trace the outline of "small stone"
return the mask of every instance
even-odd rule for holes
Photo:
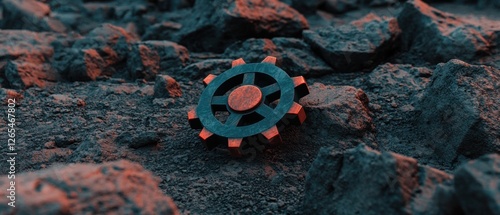
[[[66,137],[61,135],[57,135],[59,136],[56,136],[55,141],[54,140],[56,146],[62,148],[68,147],[69,146],[73,144],[78,141],[76,138],[72,137]]]
[[[134,134],[129,132],[125,132],[117,137],[115,141],[119,144],[125,144],[129,146],[131,148],[137,149],[138,148],[149,146],[154,146],[161,140],[156,132],[143,132],[139,134]]]
[[[167,98],[178,97],[182,96],[182,91],[180,87],[180,85],[176,80],[171,77],[167,75],[158,75],[155,80],[154,91],[154,97],[157,98]]]
[[[52,149],[56,147],[56,146],[54,141],[50,141],[44,144],[44,148],[48,149]]]

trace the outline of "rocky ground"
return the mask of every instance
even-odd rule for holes
[[[9,198],[1,198],[0,214],[500,214],[500,92],[500,2],[494,0],[477,2],[411,1],[250,0],[128,0],[124,1],[60,0],[2,0],[0,26],[0,95],[3,111],[7,111],[7,99],[16,99],[16,208],[8,206]],[[242,57],[247,62],[259,62],[267,56],[276,56],[279,66],[292,76],[304,75],[309,85],[310,94],[300,100],[308,117],[302,126],[291,126],[282,132],[283,143],[243,158],[232,158],[224,146],[208,151],[198,139],[199,130],[190,129],[186,113],[196,105],[204,87],[202,81],[208,74],[219,74],[230,68],[232,60]],[[7,161],[8,118],[5,113],[0,122],[1,161]],[[7,175],[0,177],[1,196],[8,196],[9,180]],[[1,175],[9,174],[9,162],[0,162]]]

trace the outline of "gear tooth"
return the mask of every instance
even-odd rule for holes
[[[265,139],[267,143],[272,144],[277,144],[282,143],[282,140],[279,132],[277,126],[273,126],[267,130],[261,133],[261,134]]]
[[[298,98],[301,98],[309,94],[309,89],[307,83],[304,78],[303,76],[296,76],[298,77],[293,77],[292,79],[294,83],[295,89],[296,95],[297,93]]]
[[[241,157],[243,154],[241,150],[242,142],[243,144],[243,139],[241,138],[229,138],[228,141],[228,148],[232,156],[237,157]]]
[[[271,56],[267,56],[262,62],[263,63],[267,63],[271,64],[276,65],[276,57]]]
[[[192,129],[202,129],[203,127],[202,123],[201,122],[196,113],[196,111],[195,109],[191,109],[188,113],[188,121]]]
[[[218,136],[213,133],[209,131],[205,128],[203,128],[199,135],[199,136],[202,141],[206,146],[209,150],[211,150],[217,146],[220,142],[220,138],[218,138]]]
[[[210,74],[204,79],[203,78],[203,82],[206,87],[211,81],[217,77],[216,75]]]
[[[239,66],[245,64],[246,64],[244,60],[242,59],[244,58],[240,58],[236,60],[233,60],[232,63],[232,68],[237,67],[235,66]]]
[[[306,117],[305,111],[302,105],[298,104],[299,103],[294,102],[291,107],[287,114],[287,118],[291,120],[291,124],[292,123],[296,125],[300,125],[305,121]]]

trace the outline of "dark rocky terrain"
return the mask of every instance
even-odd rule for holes
[[[0,97],[4,114],[0,117],[1,169],[0,196],[9,196],[9,166],[7,99],[16,99],[16,208],[8,206],[9,198],[1,197],[0,214],[451,214],[500,214],[500,38],[500,0],[460,1],[412,1],[374,0],[367,1],[333,0],[114,0],[1,0],[0,39]],[[247,62],[260,62],[267,56],[275,56],[279,65],[291,76],[304,75],[309,85],[310,94],[300,100],[308,119],[300,126],[290,126],[281,133],[284,143],[242,158],[232,158],[224,146],[208,151],[198,138],[199,130],[190,129],[186,113],[196,105],[204,87],[202,81],[208,74],[219,74],[230,68],[233,60],[241,57]]]

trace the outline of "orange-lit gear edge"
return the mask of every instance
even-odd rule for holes
[[[263,100],[266,98],[262,91],[266,89],[250,84],[245,84],[246,75],[241,86],[237,87],[227,96],[226,104],[227,108],[234,113],[249,112],[253,111],[263,105]],[[202,123],[195,109],[191,109],[188,113],[188,121],[192,129],[202,129],[198,136],[206,146],[211,150],[221,143],[227,144],[229,151],[232,156],[239,157],[244,155],[243,149],[244,141],[250,136],[232,137],[227,137],[215,134],[207,129]],[[295,101],[310,93],[305,79],[301,76],[291,78],[293,83],[294,91],[294,99],[289,109],[279,122],[287,120],[287,124],[301,125],[306,120],[306,115],[303,107]],[[280,128],[275,123],[259,134],[252,135],[258,137],[253,139],[265,144],[278,144],[283,143],[279,132]],[[276,65],[276,58],[272,56],[267,56],[261,63]],[[203,81],[206,88],[217,76],[210,73]],[[241,57],[240,59],[232,61],[232,68],[247,64]],[[255,79],[255,74],[251,80]],[[231,123],[233,121],[225,123]]]

